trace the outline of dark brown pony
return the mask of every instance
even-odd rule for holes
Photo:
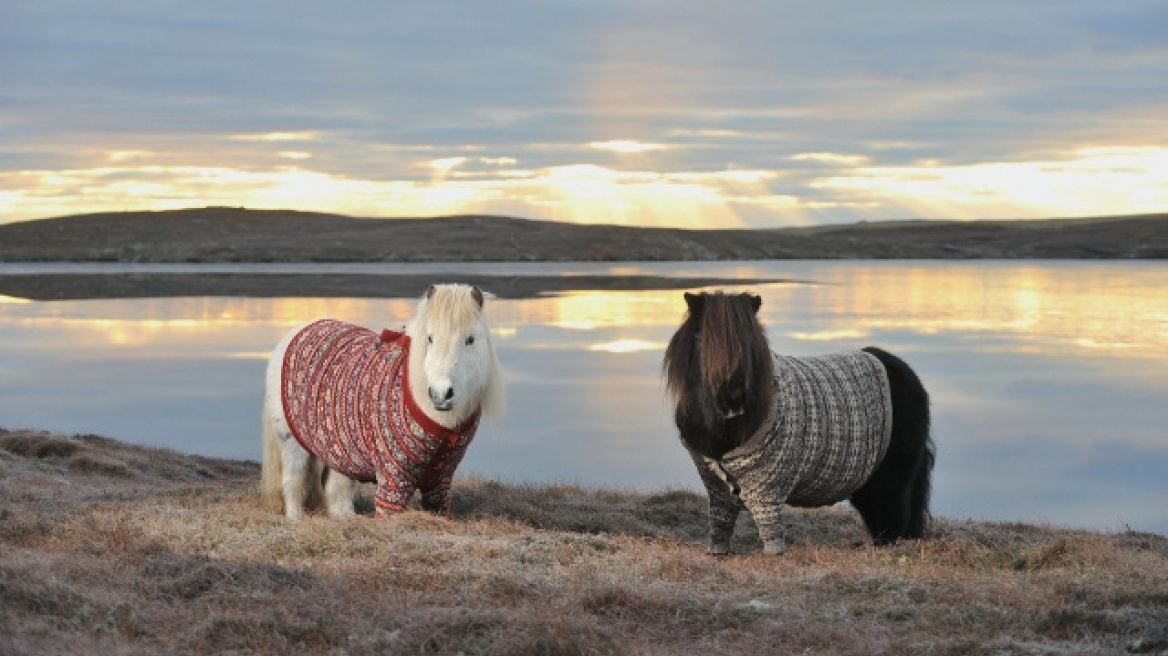
[[[770,427],[763,425],[776,401],[774,358],[757,315],[762,300],[754,294],[685,293],[688,313],[666,349],[662,371],[666,387],[676,404],[674,418],[682,440],[691,452],[715,461]],[[930,434],[929,396],[917,376],[904,361],[876,347],[862,349],[879,360],[887,376],[891,398],[892,430],[886,453],[867,481],[849,497],[877,544],[923,536],[927,523],[934,449]]]

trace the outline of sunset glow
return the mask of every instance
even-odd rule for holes
[[[794,277],[821,277],[826,272],[846,271],[846,275],[825,279],[829,284],[778,284],[753,288],[764,298],[761,314],[775,349],[795,350],[804,342],[808,351],[867,343],[873,334],[956,335],[1010,335],[1018,350],[1055,356],[1061,353],[1097,353],[1117,357],[1148,358],[1168,355],[1168,310],[1161,301],[1163,285],[1113,286],[1106,276],[1069,276],[1055,265],[1012,264],[999,268],[936,263],[851,265],[845,269],[835,263],[823,263],[823,271],[802,271]],[[319,316],[370,317],[373,326],[398,328],[413,314],[415,299],[305,298],[272,299],[196,297],[134,300],[137,316],[128,321],[117,314],[124,301],[84,301],[85,314],[64,319],[48,310],[35,322],[46,330],[70,330],[74,346],[98,350],[109,347],[153,348],[161,340],[181,341],[198,332],[198,349],[215,350],[217,341],[230,342],[246,326],[265,325],[272,343],[288,328]],[[580,291],[533,299],[493,299],[489,311],[495,340],[532,342],[524,327],[545,326],[578,335],[587,350],[617,354],[664,350],[667,340],[686,310],[678,290]],[[814,332],[784,329],[788,315],[817,305],[839,309],[846,321],[819,321]],[[722,274],[751,278],[773,277],[776,265],[756,266],[746,264]],[[1159,269],[1140,270],[1146,281],[1168,283],[1168,274]],[[25,300],[0,296],[0,304],[28,304]]]
[[[614,140],[616,141],[596,142],[591,142],[590,147],[600,150],[607,150],[619,153],[641,153],[664,149],[665,146],[658,144],[651,144],[628,140]]]
[[[434,173],[429,179],[375,180],[339,176],[305,167],[312,154],[281,150],[279,157],[302,164],[259,170],[218,167],[112,166],[70,170],[0,172],[0,214],[13,219],[103,211],[172,209],[205,205],[245,206],[256,209],[290,208],[364,216],[431,216],[470,213],[499,213],[572,222],[698,228],[747,227],[752,223],[743,217],[754,209],[772,213],[784,224],[804,224],[807,213],[842,207],[866,207],[903,216],[954,219],[1052,217],[1157,212],[1168,206],[1168,148],[1083,148],[1064,160],[976,164],[964,166],[929,165],[893,167],[866,166],[860,156],[799,155],[794,160],[812,160],[831,167],[807,183],[808,189],[831,192],[832,199],[774,194],[769,187],[788,173],[782,169],[691,172],[628,170],[589,164],[569,165],[523,170],[519,158],[499,157],[489,169],[464,173],[465,156],[417,162]],[[142,161],[149,154],[118,151],[109,156],[113,163]]]
[[[0,223],[81,213],[226,205],[259,209],[291,209],[373,217],[411,217],[474,213],[595,224],[697,228],[759,228],[902,219],[1010,219],[1158,213],[1168,210],[1168,107],[1160,90],[1168,76],[1168,45],[1145,26],[1165,24],[1168,8],[1136,3],[1100,7],[1055,1],[917,7],[900,17],[894,39],[876,6],[852,1],[833,8],[746,3],[730,7],[678,6],[659,16],[634,3],[584,8],[509,0],[489,13],[469,3],[440,19],[424,6],[336,9],[323,24],[296,8],[257,3],[225,13],[203,4],[140,6],[119,0],[83,10],[29,3],[14,5],[1,23],[0,87],[9,100],[0,119]],[[542,28],[518,41],[512,32],[518,16]]]
[[[1052,217],[1150,213],[1168,208],[1168,148],[1158,147],[1081,148],[1065,160],[987,163],[962,166],[927,165],[914,167],[858,167],[847,173],[814,182],[812,186],[860,196],[877,202],[897,204],[922,217],[964,219],[982,217],[1024,218],[1030,216]]]

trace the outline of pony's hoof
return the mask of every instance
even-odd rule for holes
[[[719,557],[731,555],[732,551],[729,545],[710,545],[708,551],[709,555]]]
[[[773,541],[769,541],[764,543],[763,553],[767,555],[779,555],[783,553],[787,550],[787,546],[784,540],[781,539]]]

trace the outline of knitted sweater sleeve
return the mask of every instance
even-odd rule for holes
[[[407,482],[399,480],[389,476],[385,476],[379,473],[377,483],[377,489],[374,495],[375,516],[380,518],[389,516],[404,511],[408,502],[414,491],[414,487]]]
[[[708,493],[709,549],[710,553],[717,554],[729,553],[731,541],[736,521],[744,506],[738,495],[737,484],[717,462],[691,450],[687,449],[697,468],[700,477]]]
[[[421,495],[421,506],[423,510],[444,515],[448,518],[452,516],[451,507],[452,503],[451,490],[454,472],[462,454],[458,453],[453,463],[449,463],[433,476],[422,483],[420,487]]]
[[[419,486],[421,493],[421,505],[424,510],[441,514],[451,518],[451,490],[454,474],[465,454],[473,435],[473,429],[463,436],[453,450],[443,459],[438,462],[434,471],[420,482]]]

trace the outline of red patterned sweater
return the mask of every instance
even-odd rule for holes
[[[305,449],[320,459],[327,467],[355,480],[378,483],[374,499],[378,517],[402,511],[415,490],[421,490],[423,508],[450,515],[450,488],[453,475],[478,427],[479,411],[455,430],[445,428],[426,416],[415,402],[408,385],[409,336],[385,329],[380,335],[362,327],[326,319],[309,324],[291,340],[285,353],[281,385],[283,410],[292,434]]]

